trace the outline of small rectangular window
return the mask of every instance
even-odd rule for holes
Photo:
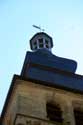
[[[34,51],[35,50],[37,49],[37,41],[34,41],[32,46]]]
[[[40,39],[39,40],[39,48],[43,48],[44,47],[43,42],[43,38],[42,38]]]
[[[39,44],[43,44],[43,38],[42,38],[40,39],[39,40]]]

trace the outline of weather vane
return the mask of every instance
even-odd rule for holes
[[[41,33],[42,30],[43,32],[46,31],[39,26],[33,25],[32,24],[33,27],[39,29]]]

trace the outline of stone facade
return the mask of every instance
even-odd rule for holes
[[[74,112],[73,112],[75,107],[79,107],[79,108],[83,109],[83,95],[77,93],[73,93],[68,91],[59,89],[52,87],[48,87],[43,85],[37,84],[33,82],[23,80],[19,79],[17,79],[14,85],[13,90],[11,94],[11,96],[8,103],[7,110],[6,110],[3,122],[3,125],[75,125]],[[56,104],[60,105],[62,111],[63,123],[53,122],[50,121],[47,117],[46,106],[47,102],[52,102]]]

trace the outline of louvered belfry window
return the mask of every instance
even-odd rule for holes
[[[75,110],[74,108],[74,113],[75,121],[76,125],[83,125],[83,110],[82,110],[78,108],[76,108]]]
[[[62,122],[63,121],[62,117],[62,113],[61,109],[58,105],[50,103],[47,103],[46,106],[47,114],[47,118],[49,118],[49,120],[58,122]]]

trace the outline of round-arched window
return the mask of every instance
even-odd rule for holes
[[[62,112],[60,106],[54,103],[48,102],[46,105],[47,117],[50,118],[48,119],[53,121],[62,122],[63,121],[62,116]]]

